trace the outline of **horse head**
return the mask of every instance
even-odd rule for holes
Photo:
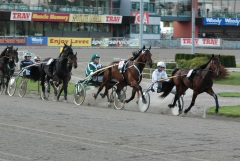
[[[214,56],[213,54],[210,62],[210,64],[209,62],[210,68],[209,69],[213,71],[217,76],[221,74],[222,73],[220,69],[221,65],[220,58],[220,53],[218,57],[214,57]]]
[[[18,55],[18,48],[14,49],[15,58],[15,62],[18,63],[19,60]]]
[[[3,55],[7,58],[9,58],[9,61],[14,60],[15,56],[15,55],[14,51],[13,46],[7,46],[6,50],[5,51],[5,55]]]
[[[78,67],[77,62],[77,51],[76,54],[72,55],[71,54],[72,58],[70,58],[69,62],[72,66],[73,64],[74,69],[76,69]]]
[[[149,48],[145,48],[145,45],[144,48],[143,48],[141,53],[139,57],[142,61],[143,62],[147,64],[148,64],[149,67],[152,68],[152,60],[151,55],[152,57],[151,51],[150,53],[151,45]]]
[[[59,57],[62,57],[63,59],[67,58],[70,59],[68,58],[70,54],[73,55],[72,45],[69,46],[64,43],[64,46],[61,53]]]

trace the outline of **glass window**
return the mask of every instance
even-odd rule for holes
[[[136,33],[139,33],[139,25],[136,25]]]
[[[154,26],[150,25],[148,27],[148,33],[151,34],[153,33],[153,27]]]
[[[144,3],[143,9],[145,10],[143,11],[148,11],[148,3]],[[139,5],[139,7],[140,7],[140,6]]]
[[[71,23],[66,22],[65,24],[64,22],[64,31],[71,31]]]
[[[136,33],[136,25],[131,25],[131,33]]]
[[[29,35],[34,36],[43,36],[43,22],[30,22],[30,31]]]
[[[155,34],[159,34],[159,25],[153,25],[153,33]]]
[[[149,12],[155,12],[155,3],[150,3]]]
[[[52,31],[52,29],[51,22],[44,22],[44,31]]]
[[[28,36],[28,22],[20,21],[15,21],[15,35],[18,36]]]
[[[147,30],[148,26],[147,25],[143,25],[143,33],[147,33]]]
[[[59,22],[58,25],[58,31],[63,31],[64,27],[64,23],[63,22]]]
[[[5,29],[6,24],[5,26],[5,21],[0,21],[0,36],[5,36],[6,28]]]
[[[138,2],[132,2],[131,8],[132,6],[131,10],[132,8],[132,11],[139,11],[140,9],[140,3]]]
[[[130,26],[129,25],[125,25],[125,34],[129,34],[130,32]]]

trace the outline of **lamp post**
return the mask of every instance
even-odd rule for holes
[[[195,0],[192,0],[192,49],[191,53],[194,54],[195,54]]]
[[[139,45],[141,49],[143,45],[143,0],[141,0],[140,3],[140,21],[139,28],[140,26],[139,31]]]

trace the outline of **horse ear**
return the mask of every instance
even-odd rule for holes
[[[220,58],[220,54],[219,53],[218,58]]]
[[[64,41],[64,46],[66,46],[65,42]]]
[[[75,56],[77,56],[77,52],[76,51]]]
[[[151,45],[149,48],[150,51],[151,47]]]
[[[145,49],[145,45],[144,45],[142,49]]]
[[[214,54],[212,54],[212,58],[214,58]]]
[[[70,44],[70,47],[72,47],[72,44]]]
[[[16,49],[17,52],[18,48],[18,46]]]

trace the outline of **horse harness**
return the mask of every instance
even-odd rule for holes
[[[142,74],[138,68],[134,63],[134,61],[127,60],[125,61],[124,62],[123,66],[120,70],[121,75],[122,74],[124,81],[125,79],[126,85],[127,83],[130,87],[131,86],[127,81],[125,74],[124,74],[128,68],[134,67],[138,72],[139,74],[139,78],[137,83],[139,83],[141,79],[140,78]],[[131,63],[129,62],[133,62],[133,65],[131,65],[128,67],[127,68],[128,63]]]

